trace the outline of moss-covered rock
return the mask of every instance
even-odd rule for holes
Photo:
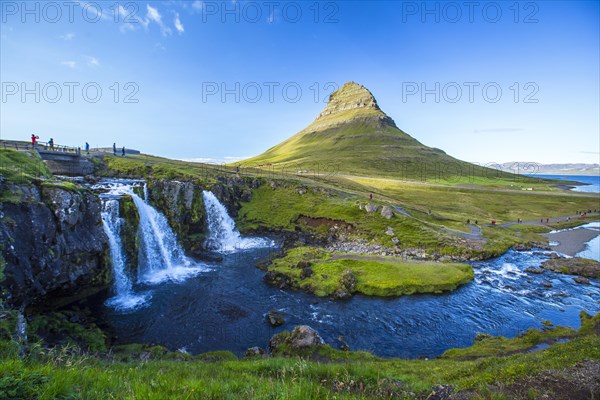
[[[591,259],[587,259],[578,257],[572,258],[560,258],[547,260],[542,264],[542,268],[558,273],[574,275],[591,278],[600,278],[600,262]]]
[[[140,242],[139,233],[138,234],[140,220],[137,208],[131,196],[125,195],[120,198],[119,205],[119,215],[125,222],[121,227],[121,238],[126,257],[131,268],[137,268],[138,262],[138,255]],[[138,271],[133,271],[135,276]]]

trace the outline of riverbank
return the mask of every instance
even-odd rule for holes
[[[557,252],[570,256],[574,256],[585,249],[588,242],[596,237],[600,235],[600,231],[583,227],[574,228],[565,230],[546,233],[544,236],[549,240],[551,249]]]

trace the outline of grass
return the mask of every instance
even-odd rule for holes
[[[334,295],[339,296],[357,293],[373,296],[398,296],[419,293],[438,293],[455,289],[460,285],[472,281],[474,275],[471,267],[464,264],[407,261],[392,257],[375,257],[339,254],[332,254],[316,248],[306,247],[299,247],[289,250],[285,257],[273,259],[267,270],[290,277],[292,286],[322,296]]]
[[[0,174],[6,182],[17,183],[32,183],[32,181],[41,178],[49,178],[53,176],[44,162],[32,151],[19,151],[7,149],[0,149]]]
[[[557,339],[566,338],[574,338],[579,336],[592,335],[600,326],[600,314],[591,316],[583,311],[580,313],[581,327],[577,330],[560,326],[554,327],[549,321],[545,321],[545,326],[543,330],[530,329],[517,337],[509,339],[501,336],[493,336],[485,334],[476,335],[475,342],[472,346],[465,348],[457,348],[448,350],[440,357],[444,359],[452,359],[461,360],[497,356],[505,356],[526,351],[541,343],[551,343]]]
[[[0,397],[45,399],[66,398],[102,399],[111,398],[178,399],[202,398],[211,399],[328,399],[409,398],[410,393],[426,397],[436,383],[452,385],[458,390],[470,390],[481,398],[502,398],[501,388],[519,378],[554,369],[564,369],[586,360],[600,360],[600,335],[588,335],[582,332],[567,343],[555,344],[545,350],[532,353],[518,353],[503,357],[490,356],[464,361],[451,359],[417,360],[382,359],[348,355],[345,361],[316,362],[304,357],[275,357],[241,360],[226,356],[216,357],[201,356],[170,359],[168,355],[158,349],[153,357],[143,360],[117,361],[111,358],[92,357],[67,348],[44,351],[32,351],[23,359],[18,358],[18,346],[12,342],[2,342],[0,349]]]

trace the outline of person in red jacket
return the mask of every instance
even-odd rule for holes
[[[32,134],[31,137],[32,149],[35,148],[36,144],[36,142],[39,138],[40,137],[34,134]]]

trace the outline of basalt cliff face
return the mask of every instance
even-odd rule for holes
[[[110,279],[109,261],[106,255],[107,238],[102,228],[100,199],[88,190],[77,190],[70,188],[36,185],[23,185],[0,182],[0,191],[10,191],[13,200],[0,202],[0,262],[3,267],[3,278],[0,283],[3,298],[10,303],[16,305],[36,303],[50,295],[53,297],[72,296],[82,291],[88,291],[93,287],[100,288],[106,286]]]

